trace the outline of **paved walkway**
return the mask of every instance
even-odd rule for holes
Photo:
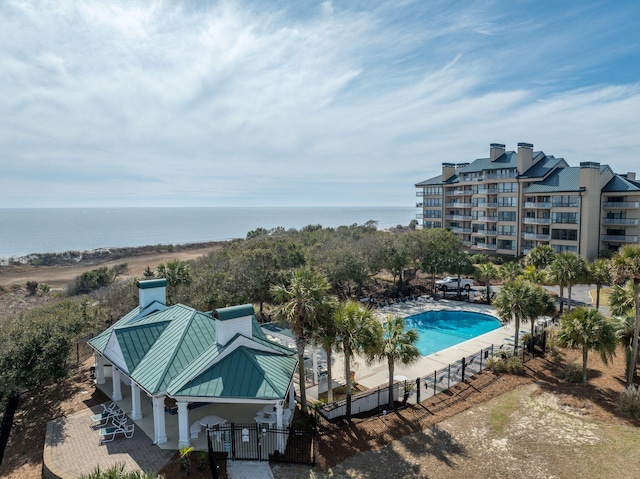
[[[164,450],[152,445],[152,441],[141,429],[137,427],[131,439],[120,437],[103,445],[99,444],[98,430],[91,427],[91,416],[102,411],[102,407],[84,410],[69,416],[58,418],[48,423],[43,456],[45,468],[53,474],[47,477],[58,477],[62,479],[75,478],[83,474],[89,474],[98,466],[103,470],[120,463],[125,464],[125,470],[158,471],[169,461],[176,451]]]

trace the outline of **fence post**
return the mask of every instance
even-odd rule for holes
[[[433,385],[434,393],[434,397],[437,393],[436,387],[437,379],[437,371],[434,370],[434,383],[433,381],[434,387]]]
[[[448,390],[451,386],[451,365],[449,362],[448,369],[448,378],[447,376],[448,384],[447,388]]]
[[[421,401],[420,400],[420,378],[419,376],[416,380],[416,399],[418,405]]]
[[[463,356],[462,359],[461,371],[462,375],[462,382],[466,381],[465,380],[466,359],[466,357]]]

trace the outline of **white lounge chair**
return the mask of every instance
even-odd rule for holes
[[[135,425],[133,424],[126,424],[126,419],[122,422],[115,422],[114,426],[112,427],[103,428],[99,430],[100,444],[113,441],[118,434],[122,434],[127,438],[132,438],[134,433]]]
[[[190,432],[191,438],[198,438],[202,428],[202,426],[199,419],[190,426]]]
[[[102,408],[103,408],[103,412],[111,412],[119,410],[119,409],[118,405],[114,402],[109,403],[111,404],[101,404]]]
[[[110,412],[106,411],[102,413],[94,415],[91,418],[92,423],[91,425],[92,427],[99,426],[106,426],[110,419],[115,419],[122,420],[125,415],[124,411],[118,409]]]

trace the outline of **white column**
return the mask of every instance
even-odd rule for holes
[[[185,401],[177,401],[178,414],[179,436],[178,448],[186,447],[190,446],[189,426],[188,403]]]
[[[164,412],[165,396],[164,395],[160,396],[154,396],[153,399],[154,430],[154,444],[161,444],[167,442],[166,430],[165,423],[165,410]]]
[[[293,381],[290,383],[289,392],[289,407],[292,411],[292,414],[296,406],[295,403],[295,389]]]
[[[104,365],[104,360],[103,356],[96,352],[95,355],[96,380],[96,384],[105,384]]]
[[[276,404],[276,410],[277,428],[282,430],[283,424],[283,401],[278,401]],[[277,433],[277,447],[280,452],[284,454],[284,441],[283,434]]]
[[[314,384],[318,384],[318,354],[317,349],[315,345],[313,345],[312,348],[312,354],[313,376],[313,380]]]
[[[115,401],[122,399],[121,382],[120,375],[120,370],[114,366],[112,366],[112,376],[113,384],[112,399]]]
[[[131,395],[132,401],[131,420],[138,420],[142,418],[141,408],[140,393],[140,388],[131,380]]]

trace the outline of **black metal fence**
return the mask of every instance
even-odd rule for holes
[[[216,453],[225,453],[228,459],[237,460],[246,460],[280,462],[315,465],[314,445],[316,434],[315,429],[307,429],[264,427],[255,423],[229,423],[207,429],[208,443],[210,457]]]
[[[502,345],[485,348],[471,355],[463,357],[459,360],[429,374],[410,381],[397,382],[392,385],[392,392],[395,408],[399,402],[401,405],[416,404],[444,391],[478,373],[485,369],[490,359],[497,355],[510,355],[514,354],[521,356],[523,363],[533,357],[534,346],[538,344],[543,352],[546,345],[546,330],[542,329],[535,334],[534,341],[529,340],[524,346],[519,346],[514,350],[513,346]],[[373,411],[383,413],[390,408],[388,386],[384,386],[355,395],[351,399],[351,415]],[[333,420],[347,415],[347,399],[324,405],[318,409],[318,413],[328,420]]]

